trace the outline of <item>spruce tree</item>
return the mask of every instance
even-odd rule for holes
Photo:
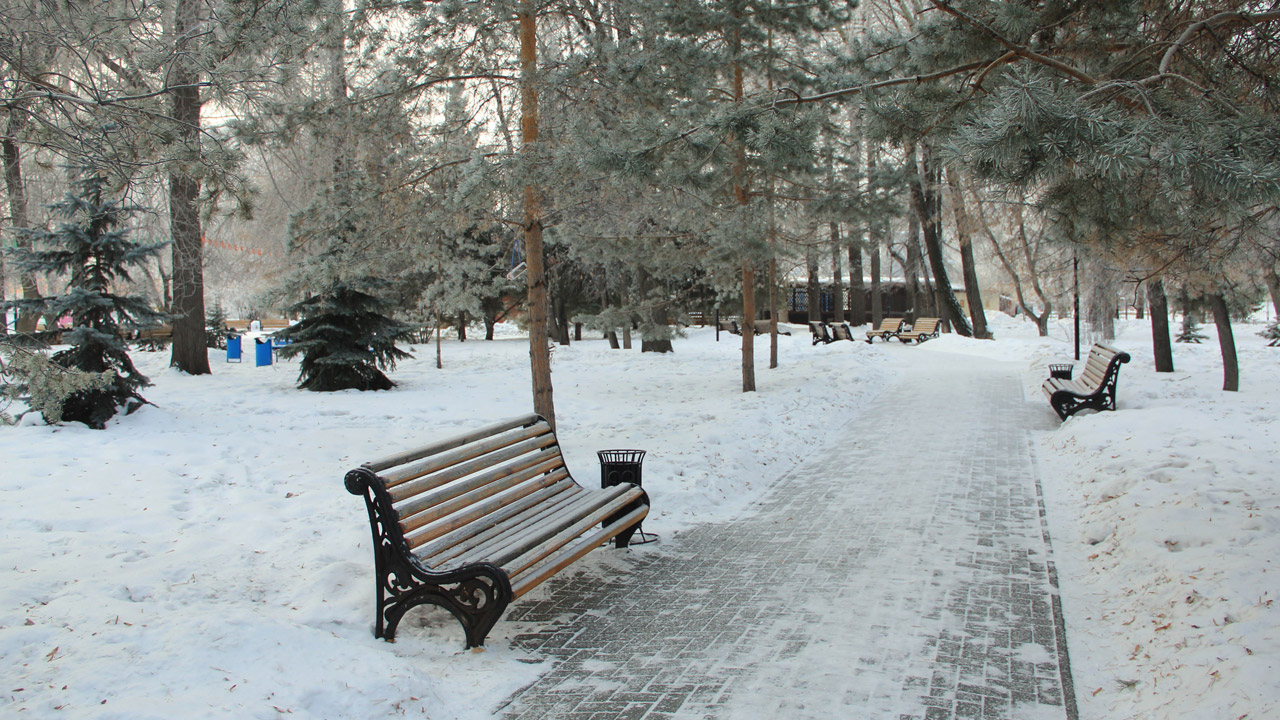
[[[1208,337],[1200,331],[1199,324],[1191,313],[1184,313],[1179,333],[1175,338],[1175,342],[1184,344],[1189,343],[1199,344]]]
[[[124,333],[156,326],[166,317],[153,309],[144,297],[118,294],[114,291],[130,281],[129,269],[144,264],[159,253],[165,243],[141,244],[130,240],[124,224],[137,209],[107,197],[107,179],[87,168],[82,178],[74,182],[75,191],[50,209],[66,220],[53,231],[26,230],[33,249],[13,252],[14,264],[21,269],[52,276],[65,274],[69,288],[64,295],[6,302],[6,307],[37,311],[46,316],[71,318],[71,329],[64,334],[61,341],[72,346],[51,356],[55,364],[89,373],[115,373],[109,388],[90,388],[65,397],[59,414],[46,413],[46,420],[53,421],[60,414],[62,420],[79,421],[98,430],[122,408],[129,414],[147,402],[137,391],[151,384],[133,365],[124,342]]]
[[[395,385],[381,370],[394,369],[396,361],[411,356],[396,347],[396,341],[411,332],[411,327],[389,317],[387,303],[371,292],[379,283],[373,279],[352,282],[337,280],[321,292],[288,308],[291,314],[301,314],[304,319],[274,335],[287,342],[276,351],[285,358],[301,354],[299,388],[313,391],[360,390],[386,390]]]

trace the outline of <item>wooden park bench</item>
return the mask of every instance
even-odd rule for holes
[[[825,344],[833,342],[835,338],[831,334],[828,327],[825,322],[815,321],[808,322],[812,337],[812,345],[816,345],[820,343]]]
[[[1084,409],[1114,410],[1116,406],[1115,397],[1120,363],[1128,363],[1131,359],[1128,353],[1103,344],[1095,344],[1089,352],[1083,371],[1078,378],[1071,379],[1069,365],[1065,366],[1065,372],[1059,373],[1051,366],[1052,375],[1042,385],[1043,392],[1047,395],[1054,410],[1062,420]]]
[[[940,318],[919,318],[913,324],[910,330],[900,330],[895,337],[905,344],[913,341],[918,344],[923,342],[928,339],[939,337],[939,332]]]
[[[850,328],[847,323],[843,323],[831,325],[833,338],[836,340],[842,340],[853,341],[854,339]]]
[[[879,337],[887,342],[892,337],[896,336],[901,329],[903,321],[901,318],[883,318],[877,327],[866,332],[866,342],[871,345],[874,338]]]
[[[172,342],[172,326],[167,324],[137,331],[133,338],[140,348],[151,350],[159,350],[164,348]]]
[[[467,647],[480,646],[509,603],[612,538],[618,548],[627,546],[648,511],[649,497],[636,484],[622,483],[599,490],[586,490],[569,475],[554,432],[546,420],[533,414],[511,419],[362,465],[345,476],[346,489],[365,498],[374,541],[376,597],[374,636],[392,640],[405,612],[422,603],[434,604],[449,610],[463,626]]]

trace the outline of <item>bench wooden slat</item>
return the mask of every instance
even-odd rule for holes
[[[428,475],[419,475],[408,482],[392,487],[389,491],[394,502],[398,503],[408,498],[513,460],[555,444],[554,436],[544,435],[525,440],[487,453],[458,464],[446,467]]]
[[[389,468],[405,464],[477,441],[502,432],[538,422],[542,418],[534,413],[502,421],[435,443],[430,444],[408,451],[387,456],[372,462],[366,463],[362,466],[377,474]]]
[[[497,546],[485,553],[486,559],[502,567],[512,559],[526,552],[534,546],[558,535],[564,530],[593,515],[599,508],[608,506],[635,488],[629,484],[621,484],[596,492],[584,493],[570,504],[561,508],[555,513],[544,518],[534,526],[526,526],[508,536]],[[560,544],[568,541],[585,531],[593,522],[565,539]]]
[[[617,513],[640,496],[640,491],[634,487],[627,490],[581,519],[535,546],[529,547],[514,545],[495,555],[490,559],[501,567],[513,578],[543,560],[578,536]]]
[[[572,523],[574,519],[592,511],[599,504],[612,498],[604,496],[604,492],[587,492],[583,491],[557,506],[537,515],[506,524],[502,533],[454,558],[453,563],[473,562],[481,557],[500,566],[502,562],[494,559],[504,557],[511,548],[524,545],[539,538],[545,538]]]
[[[393,472],[382,475],[388,487],[392,488],[409,481],[463,463],[468,460],[535,438],[548,436],[551,430],[544,422],[532,426],[513,430],[487,440],[436,454],[404,466]]]
[[[425,558],[431,565],[439,569],[455,566],[465,554],[475,554],[487,547],[493,547],[521,528],[553,513],[558,509],[572,503],[584,490],[564,483],[555,494],[536,504],[520,504],[518,512],[501,511],[491,518],[487,517],[470,527],[475,530],[470,534],[459,534],[456,543]]]
[[[581,501],[585,491],[580,488],[570,487],[546,501],[525,511],[508,517],[496,524],[487,523],[487,529],[446,552],[437,555],[431,559],[442,569],[456,567],[464,563],[486,560],[491,552],[502,547],[518,534]]]
[[[410,540],[417,541],[413,548],[418,556],[428,563],[437,556],[447,560],[442,553],[498,525],[508,518],[523,512],[528,509],[545,503],[556,495],[572,490],[577,484],[567,481],[568,473],[557,474],[556,480],[550,484],[517,498],[503,498],[492,503],[482,503],[473,508],[474,517],[459,516],[443,523],[446,527],[427,526]]]
[[[567,548],[531,572],[525,574],[511,586],[513,597],[519,598],[531,589],[580,558],[622,532],[624,528],[637,523],[645,517],[647,512],[647,508],[639,508],[629,513],[610,526],[603,528],[585,537],[573,546]]]
[[[557,447],[543,447],[533,451],[520,453],[504,462],[481,468],[479,472],[469,473],[450,473],[433,476],[414,482],[423,483],[423,492],[396,502],[396,507],[401,519],[402,526],[412,517],[445,503],[454,498],[493,483],[500,482],[513,476],[531,477],[524,474],[531,468],[558,462],[563,464]],[[423,523],[418,523],[404,528],[411,529]],[[393,499],[398,500],[393,491]],[[486,462],[479,465],[491,465]]]
[[[532,457],[519,465],[490,472],[483,477],[470,479],[465,483],[458,483],[459,488],[449,487],[443,488],[431,496],[439,495],[438,502],[425,504],[420,509],[412,507],[429,496],[413,500],[397,508],[401,515],[400,525],[406,534],[459,512],[464,521],[471,513],[461,513],[474,504],[526,483],[530,489],[523,491],[525,495],[568,475],[563,471],[556,472],[556,468],[561,466],[559,453],[553,450],[547,458]],[[523,495],[509,496],[505,495],[493,502],[505,502]]]

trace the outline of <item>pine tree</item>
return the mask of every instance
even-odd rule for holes
[[[364,390],[386,390],[396,385],[381,371],[394,369],[396,361],[411,356],[397,347],[395,342],[411,332],[410,326],[390,318],[385,301],[361,288],[374,289],[379,283],[371,278],[360,282],[336,281],[321,293],[305,299],[288,309],[291,314],[302,314],[303,320],[274,334],[287,343],[276,351],[283,357],[303,356],[300,366],[299,387],[311,391]]]
[[[65,294],[38,299],[9,301],[5,306],[37,310],[47,316],[71,318],[71,328],[62,338],[71,347],[53,354],[53,363],[93,374],[114,372],[110,388],[82,390],[63,400],[60,419],[81,422],[98,430],[122,408],[129,414],[147,402],[137,391],[151,384],[133,365],[124,343],[124,332],[157,326],[166,316],[152,309],[144,297],[115,294],[112,290],[130,282],[129,269],[144,264],[157,255],[165,244],[138,244],[129,239],[123,224],[137,209],[107,197],[107,180],[101,175],[86,169],[82,178],[74,182],[75,193],[50,208],[66,220],[53,231],[28,230],[33,250],[13,252],[16,267],[48,275],[66,274],[69,288]],[[47,421],[58,414],[48,414]]]

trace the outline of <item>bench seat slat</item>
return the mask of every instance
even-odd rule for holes
[[[506,508],[467,527],[470,532],[457,534],[452,545],[442,547],[425,558],[434,566],[441,569],[464,554],[473,552],[497,542],[517,528],[538,520],[579,496],[583,491],[578,485],[563,481],[549,488],[558,490],[538,503],[515,503],[511,512]],[[425,553],[419,555],[425,557]]]
[[[493,551],[506,545],[514,537],[583,500],[585,491],[580,488],[571,487],[547,501],[531,507],[525,511],[508,517],[496,524],[491,525],[485,532],[477,535],[467,543],[458,545],[449,552],[439,554],[436,558],[441,564],[441,568],[455,567],[465,563],[487,561]]]
[[[624,508],[642,495],[637,488],[632,488],[627,492],[623,493],[606,504],[595,509],[572,524],[535,545],[526,547],[515,546],[494,555],[491,560],[497,564],[513,578],[544,559],[576,538]]]
[[[524,518],[505,523],[502,533],[454,558],[453,563],[477,562],[482,558],[500,565],[507,552],[514,547],[526,546],[531,542],[536,543],[572,524],[576,519],[614,498],[618,494],[613,487],[606,490],[594,492],[581,492],[571,499],[534,517]],[[619,486],[625,490],[628,486]]]
[[[512,584],[512,595],[518,598],[570,564],[619,534],[627,527],[642,520],[647,515],[647,508],[638,508],[608,527],[604,527],[585,537],[573,545],[566,548],[542,565],[523,575]]]
[[[419,544],[459,526],[476,520],[532,493],[567,478],[568,474],[562,467],[558,469],[554,461],[548,461],[529,468],[521,472],[477,488],[417,514],[403,517],[400,524],[413,550]]]
[[[425,561],[430,561],[462,543],[492,529],[505,520],[539,505],[560,494],[571,491],[576,486],[566,473],[557,473],[556,479],[550,484],[509,502],[507,498],[479,504],[474,510],[481,515],[462,522],[463,518],[450,518],[418,530],[410,541],[417,541],[413,548],[417,556]]]

